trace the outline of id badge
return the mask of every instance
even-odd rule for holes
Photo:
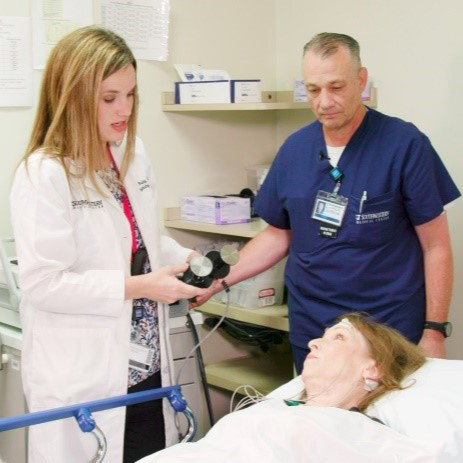
[[[129,367],[134,369],[138,371],[146,373],[150,368],[153,362],[154,356],[154,349],[131,342],[130,345],[130,350]]]
[[[136,322],[144,318],[145,314],[145,310],[143,306],[135,306],[134,308],[133,306],[132,316],[132,320]]]
[[[335,193],[331,193],[319,190],[315,200],[311,218],[333,225],[339,228],[341,225],[347,208],[348,198],[339,195]]]

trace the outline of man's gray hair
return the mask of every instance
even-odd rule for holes
[[[310,50],[317,54],[319,54],[325,58],[335,53],[341,46],[345,46],[360,69],[361,65],[360,52],[360,47],[357,41],[353,38],[344,34],[323,32],[325,33],[320,33],[313,37],[304,47],[303,52],[303,57]]]

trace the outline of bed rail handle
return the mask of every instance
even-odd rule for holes
[[[175,411],[184,413],[188,421],[189,425],[188,430],[181,442],[187,442],[193,439],[197,428],[197,424],[193,414],[182,394],[180,386],[171,386],[169,387],[153,389],[84,403],[36,412],[29,413],[8,418],[4,418],[0,419],[0,432],[34,425],[66,418],[74,417],[79,425],[80,429],[84,432],[92,432],[97,440],[98,448],[92,463],[100,463],[106,454],[107,444],[104,434],[98,427],[91,413],[106,410],[113,408],[135,404],[163,398],[167,398]]]

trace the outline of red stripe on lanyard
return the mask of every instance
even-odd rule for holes
[[[120,173],[118,168],[116,164],[111,151],[108,144],[107,149],[109,157],[114,168],[117,174],[119,180],[121,184],[122,198],[123,211],[129,223],[131,231],[132,241],[132,255],[136,253],[137,249],[136,234],[135,228],[135,224],[131,210],[130,202],[125,188],[121,180]]]

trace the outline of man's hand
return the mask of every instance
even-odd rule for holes
[[[223,290],[225,288],[221,285],[222,280],[214,280],[212,284],[209,288],[205,289],[203,293],[202,294],[195,297],[194,301],[190,301],[190,308],[195,308],[203,304],[209,300],[213,295]]]

